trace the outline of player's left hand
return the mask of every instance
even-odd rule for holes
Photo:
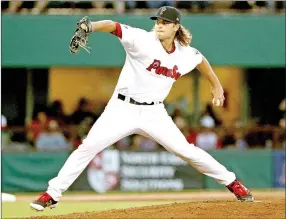
[[[88,37],[89,35],[92,31],[91,21],[86,17],[84,17],[78,22],[77,23],[77,28],[70,42],[69,47],[71,53],[73,54],[79,52],[80,47],[81,47],[87,51],[89,53],[90,53],[89,50],[91,48],[87,46],[88,41]]]
[[[220,86],[219,86],[215,88],[212,88],[211,92],[213,97],[212,103],[214,104],[212,105],[219,106],[223,106],[224,100],[225,100],[223,88]]]

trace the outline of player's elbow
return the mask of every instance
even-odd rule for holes
[[[102,21],[92,22],[92,31],[95,32],[99,31],[102,32],[112,32],[116,30],[116,22],[112,20],[100,20]]]

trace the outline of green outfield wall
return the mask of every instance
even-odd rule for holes
[[[48,185],[48,181],[52,178],[56,176],[61,167],[69,156],[69,154],[65,152],[56,153],[40,152],[23,153],[2,153],[2,191],[16,192],[37,191],[42,191],[46,189]]]
[[[122,66],[125,58],[125,53],[119,41],[110,34],[102,33],[91,34],[89,45],[93,48],[91,56],[83,51],[76,55],[72,55],[69,51],[69,42],[74,32],[76,22],[84,15],[67,16],[63,15],[54,16],[48,15],[2,15],[2,66],[9,67],[19,66],[24,67],[75,66]],[[210,61],[214,65],[257,66],[268,66],[285,67],[285,17],[281,15],[188,15],[182,21],[183,25],[190,29],[193,35],[193,39],[192,46],[200,50]],[[89,17],[93,20],[110,19],[133,26],[150,30],[154,23],[145,15],[127,15],[105,16],[94,15]]]
[[[165,151],[157,152],[134,152],[111,150],[106,150],[102,153],[97,155],[69,189],[77,191],[82,190],[89,190],[97,192],[104,192],[112,190],[131,191],[147,191],[197,189],[224,189],[224,187],[216,182],[212,178],[204,176],[179,158],[170,153]],[[235,172],[237,178],[243,182],[248,188],[281,188],[285,187],[285,151],[273,151],[266,149],[257,149],[244,151],[238,150],[226,150],[210,151],[208,152],[231,171]],[[18,192],[45,191],[51,178],[55,177],[67,158],[69,154],[64,152],[56,153],[42,153],[38,152],[26,153],[4,153],[2,155],[2,192]]]
[[[230,171],[235,172],[237,179],[241,180],[247,187],[252,188],[269,188],[274,187],[273,184],[274,178],[273,159],[271,150],[266,149],[260,150],[250,150],[246,151],[236,150],[228,150],[210,151],[210,154]],[[223,188],[223,186],[219,184],[213,179],[209,177],[204,177],[204,188],[215,189]]]

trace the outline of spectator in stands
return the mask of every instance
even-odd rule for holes
[[[172,6],[172,8],[175,4],[175,1],[174,0],[172,1],[168,0],[170,1],[147,1],[147,4],[148,8],[155,9],[157,9],[164,6]]]
[[[23,13],[27,13],[31,11],[37,4],[37,2],[33,1],[7,1],[4,5],[6,9],[7,12],[12,13],[19,13],[19,12]]]
[[[36,149],[39,151],[70,151],[72,148],[72,144],[68,142],[67,141],[64,135],[60,132],[58,123],[54,120],[50,120],[48,124],[47,129],[38,136],[36,140]]]
[[[286,1],[275,1],[276,5],[275,3],[275,8],[277,12],[281,12],[280,11],[284,13],[285,13],[286,7]]]
[[[222,123],[221,119],[217,116],[213,109],[212,104],[208,103],[206,106],[206,107],[201,117],[203,118],[205,116],[209,116],[213,119],[215,127],[217,127],[221,125]]]
[[[2,11],[4,10],[5,12],[12,13],[26,13],[37,14],[45,12],[50,8],[71,8],[71,2],[59,1],[5,1],[1,2],[2,7]]]
[[[273,134],[271,130],[256,130],[254,125],[253,127],[252,125],[252,130],[248,130],[250,131],[247,133],[246,132],[245,139],[247,143],[248,147],[249,148],[259,148],[272,147],[272,144]],[[256,127],[258,127],[257,125]]]
[[[131,137],[129,136],[126,137],[121,139],[117,142],[116,142],[114,146],[115,146],[116,149],[121,150],[131,150],[132,143],[131,142]]]
[[[50,118],[48,118],[46,111],[47,110],[40,110],[34,114],[32,121],[28,122],[27,127],[27,138],[28,142],[32,145],[34,145],[36,140],[40,133],[42,133],[45,129],[49,122]]]
[[[1,11],[3,12],[8,11],[9,5],[9,1],[1,1]]]
[[[205,150],[209,150],[220,149],[221,147],[221,142],[217,134],[213,131],[211,129],[215,127],[215,123],[212,117],[210,116],[203,116],[200,121],[201,125],[201,129],[199,133],[197,134],[196,139],[195,145]]]
[[[126,1],[125,4],[126,9],[157,9],[163,6],[173,6],[175,5],[175,1],[170,0],[168,1]]]
[[[193,129],[189,129],[187,135],[186,134],[186,138],[188,142],[188,143],[196,145],[196,140],[198,133],[199,132]]]
[[[173,112],[171,116],[173,120],[178,117],[182,117],[183,115],[182,110],[180,108],[176,107]]]
[[[154,141],[150,139],[140,135],[135,135],[133,139],[133,150],[140,151],[156,151],[158,148],[158,144]]]
[[[243,131],[240,129],[233,130],[229,129],[227,129],[227,131],[223,137],[222,140],[222,148],[232,148],[243,149],[247,149],[248,147],[248,145],[245,139],[245,137]]]
[[[95,118],[96,116],[90,109],[90,105],[87,99],[85,98],[80,98],[79,102],[78,100],[78,105],[76,110],[72,113],[71,118],[71,123],[77,125],[79,124],[87,117]]]
[[[71,142],[73,142],[74,150],[78,148],[78,147],[86,137],[94,122],[94,118],[90,117],[85,117],[80,123],[79,125],[73,128],[71,128],[69,133]]]
[[[193,12],[202,12],[210,8],[210,5],[214,5],[213,9],[220,10],[224,9],[215,6],[219,2],[211,1],[184,1],[169,0],[165,1],[1,1],[1,6],[2,12],[15,13],[28,13],[35,14],[44,13],[49,12],[47,13],[65,14],[70,13],[70,9],[78,9],[82,10],[99,9],[95,12],[100,13],[105,13],[106,9],[114,9],[116,13],[124,13],[126,9],[146,9],[156,9],[164,5],[173,6]],[[280,11],[285,12],[286,5],[285,1],[278,1],[268,0],[266,1],[233,1],[233,3],[230,1],[225,1],[224,5],[229,5],[225,7],[237,10],[241,12],[269,12]],[[69,9],[67,10],[61,10],[63,9]],[[60,9],[61,11],[56,10]]]
[[[172,117],[173,120],[176,125],[185,136],[189,135],[188,134],[188,127],[189,129],[187,121],[183,114],[182,110],[179,108],[175,108],[175,109],[171,117]]]
[[[242,12],[246,12],[247,10],[251,10],[252,8],[252,7],[249,3],[248,1],[233,1],[232,6],[231,4],[230,9],[238,10],[238,11]]]
[[[6,131],[7,129],[7,118],[3,115],[1,115],[1,131]]]
[[[142,138],[141,144],[139,145],[139,149],[142,151],[154,151],[158,150],[159,146],[158,145],[155,141],[150,139],[143,136],[141,136]]]
[[[7,129],[7,118],[3,115],[1,115],[1,141],[2,149],[7,147],[10,141],[10,137]]]
[[[185,137],[186,136],[187,136],[189,131],[189,127],[185,118],[181,116],[178,116],[173,119],[175,120],[173,120],[176,125]]]
[[[279,126],[284,129],[286,128],[286,98],[284,98],[279,105],[279,109],[282,113],[282,117],[279,121]]]
[[[176,5],[177,8],[181,9],[185,9],[189,11],[191,11],[195,8],[193,7],[198,7],[199,11],[205,11],[203,10],[207,9],[208,5],[209,5],[208,1],[177,1],[175,5]]]
[[[1,10],[9,13],[18,13],[20,10],[20,8],[23,3],[22,1],[1,1]]]
[[[83,140],[86,136],[91,128],[94,122],[94,119],[91,117],[85,117],[80,123],[77,128],[78,130],[78,137]]]
[[[235,147],[236,143],[236,141],[234,133],[232,130],[227,129],[222,138],[222,148]]]
[[[268,1],[255,1],[255,5],[260,8],[266,8],[268,5],[269,4]]]
[[[49,107],[49,109],[48,116],[52,119],[57,121],[60,126],[68,123],[68,118],[65,114],[63,110],[63,105],[61,101],[59,100],[54,100]]]
[[[286,98],[284,98],[279,105],[279,109],[282,113],[282,117],[279,121],[279,127],[283,129],[282,130],[280,134],[279,132],[279,143],[281,143],[281,147],[285,149],[286,145],[286,135],[285,131],[286,127]]]
[[[245,139],[245,138],[244,134],[242,130],[238,130],[234,133],[235,139],[235,145],[237,149],[247,149],[248,147],[248,145]]]
[[[92,2],[94,1],[73,1],[72,3],[74,8],[85,9],[89,9],[94,8],[92,7],[96,5]]]
[[[113,8],[113,2],[111,1],[49,1],[47,7],[48,9],[52,8],[56,9],[63,8],[69,9],[67,8],[76,9],[84,9],[101,8],[99,9],[106,8]]]
[[[134,9],[143,9],[141,8],[147,9],[148,7],[147,2],[145,1],[126,1],[125,3],[125,7],[127,10]]]

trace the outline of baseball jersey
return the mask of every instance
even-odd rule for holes
[[[142,29],[132,27],[127,25],[116,23],[116,30],[112,34],[118,36],[126,52],[126,60],[119,77],[118,82],[115,88],[114,94],[119,93],[132,98],[139,102],[145,102],[149,103],[155,101],[163,101],[168,95],[174,82],[180,77],[190,72],[201,62],[203,57],[199,51],[189,46],[181,46],[178,41],[175,40],[173,44],[173,49],[171,52],[167,52],[162,45],[160,41],[156,36],[155,32],[151,31],[149,32]]]

